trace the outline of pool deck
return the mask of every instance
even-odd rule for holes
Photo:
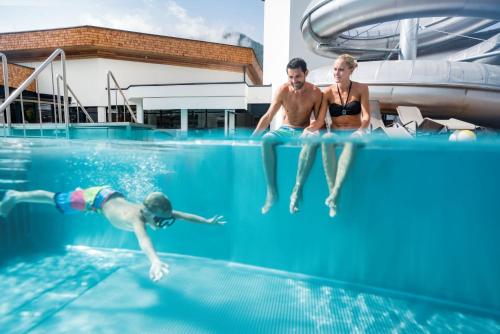
[[[162,253],[162,259],[170,265],[170,274],[157,284],[148,279],[148,263],[141,253],[130,251],[70,247],[64,252],[33,258],[20,258],[0,269],[0,286],[3,292],[0,297],[0,327],[3,333],[262,333],[437,333],[500,333],[500,319],[482,314],[467,313],[462,310],[411,298],[389,296],[333,281],[221,261]]]

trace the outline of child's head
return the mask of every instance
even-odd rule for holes
[[[152,216],[152,220],[150,223],[155,227],[164,228],[162,227],[170,226],[176,220],[172,215],[172,206],[170,201],[163,193],[159,192],[153,192],[148,195],[144,200],[143,205]]]

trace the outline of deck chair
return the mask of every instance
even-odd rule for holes
[[[380,105],[379,101],[375,100],[371,100],[369,101],[370,111],[370,125],[371,131],[373,131],[379,128],[385,128],[385,124],[383,122],[381,113],[380,109]]]
[[[446,127],[446,126],[433,119],[425,117],[423,117],[418,107],[410,106],[398,106],[397,109],[398,114],[401,125],[408,130],[411,134],[416,135],[417,131],[438,133]]]
[[[476,125],[472,123],[467,122],[457,119],[453,118],[451,118],[447,120],[433,120],[445,126],[448,130],[452,131],[457,130],[476,130],[479,126]]]
[[[386,127],[383,121],[380,109],[380,105],[379,101],[375,100],[370,100],[370,125],[372,133],[382,133],[386,135],[391,138],[413,138],[413,136],[409,133],[407,129],[403,127],[396,124],[391,127]]]

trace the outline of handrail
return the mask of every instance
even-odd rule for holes
[[[72,95],[76,101],[77,103],[77,114],[78,112],[78,106],[80,106],[80,107],[84,113],[87,119],[90,123],[95,123],[93,119],[91,118],[89,114],[76,95],[67,82],[66,83],[68,90]],[[59,98],[60,94],[60,90],[59,81],[64,79],[63,78],[60,74],[59,74],[56,79],[57,79],[57,95]]]
[[[132,118],[135,122],[136,123],[138,123],[137,119],[134,114],[130,106],[127,101],[127,99],[119,85],[116,79],[111,71],[108,71],[107,76],[107,83],[108,103],[108,122],[112,122],[111,115],[111,95],[110,90],[111,92],[110,85],[110,78],[112,78],[118,90],[122,96],[125,104]]]
[[[69,120],[68,97],[68,89],[66,79],[66,75],[65,54],[62,49],[56,49],[41,65],[37,67],[33,73],[0,105],[0,112],[3,112],[17,97],[21,95],[24,90],[34,81],[47,66],[51,64],[56,57],[61,56],[61,61],[62,73],[64,85],[64,111],[65,117],[66,135],[69,139]]]
[[[2,62],[3,79],[4,85],[4,91],[5,99],[7,99],[9,95],[9,77],[8,72],[9,74],[7,59],[5,55],[6,54],[0,53],[0,55]],[[11,123],[11,116],[10,103],[6,109],[6,114],[7,126],[10,131]],[[4,130],[4,134],[5,136],[5,132]]]

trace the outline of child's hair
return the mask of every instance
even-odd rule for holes
[[[170,201],[163,193],[159,192],[154,192],[152,193],[151,193],[145,198],[143,203],[145,207],[149,210],[153,212],[171,212],[172,210],[172,206]]]
[[[337,59],[341,59],[342,60],[348,65],[351,70],[354,70],[358,65],[356,60],[352,55],[348,54],[340,54]]]

